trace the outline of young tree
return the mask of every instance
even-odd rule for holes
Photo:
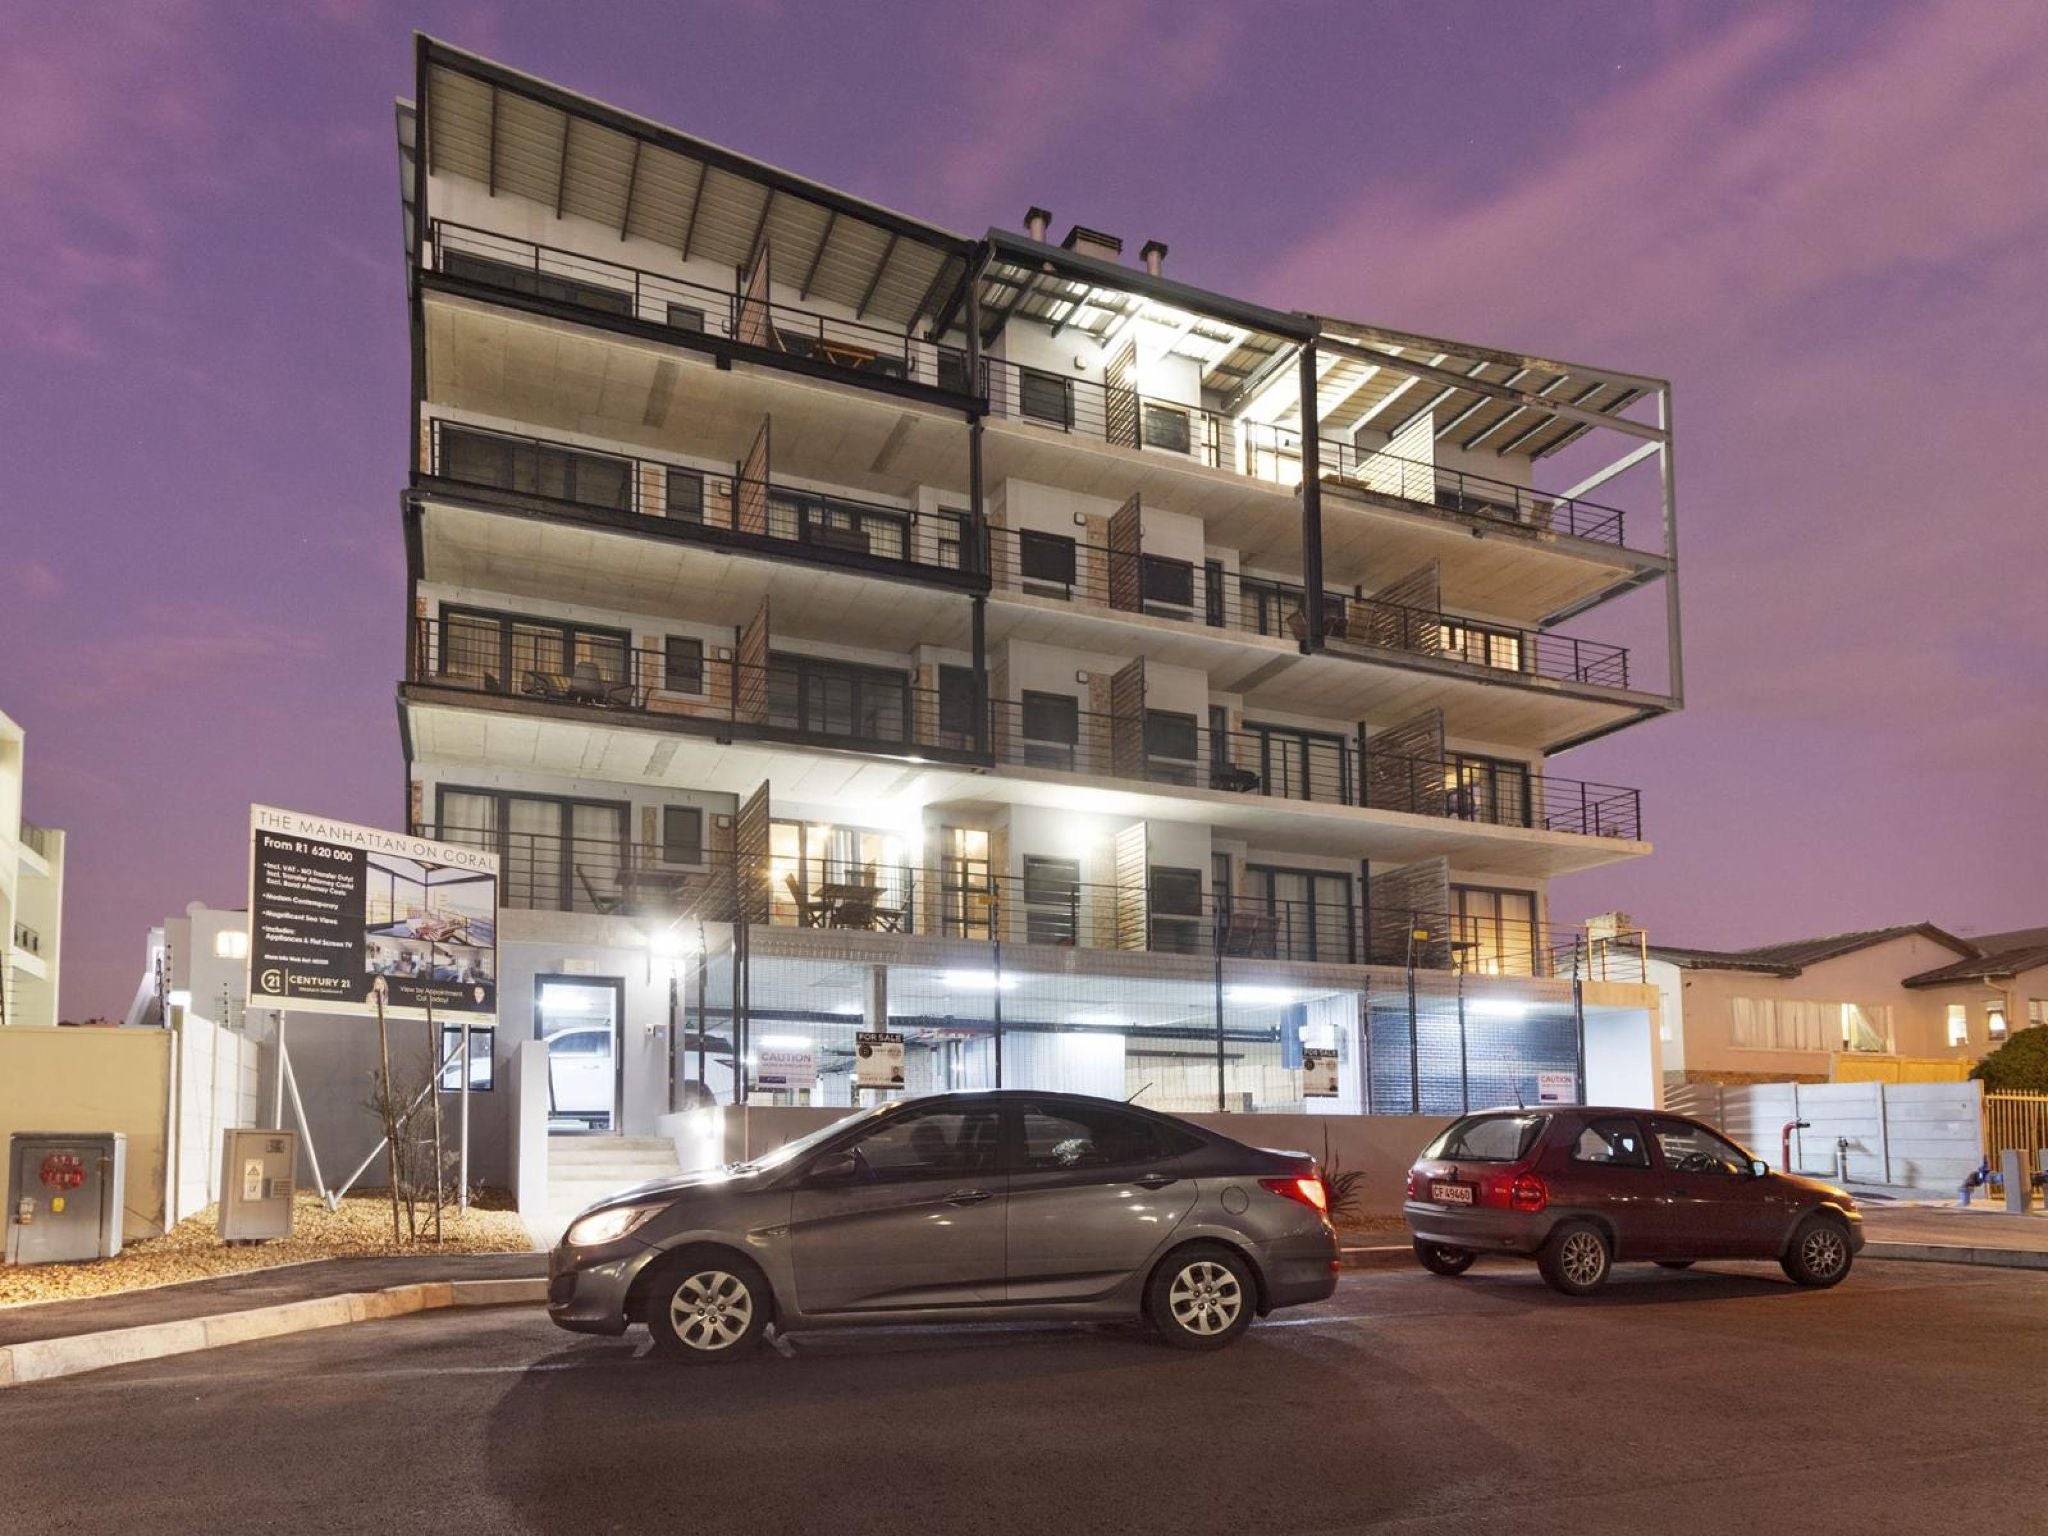
[[[1986,1055],[1971,1071],[1972,1078],[1982,1081],[1988,1091],[2048,1093],[2048,1025],[2028,1027],[2014,1034],[2000,1047]]]

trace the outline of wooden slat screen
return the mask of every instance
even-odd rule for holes
[[[1368,807],[1436,816],[1445,815],[1444,728],[1441,710],[1431,709],[1370,735],[1365,747],[1365,802]]]
[[[1110,682],[1110,702],[1111,772],[1118,777],[1142,779],[1145,775],[1145,679],[1143,658],[1137,658],[1116,673]]]
[[[768,711],[768,679],[770,652],[769,601],[764,597],[754,617],[739,633],[735,651],[734,714],[736,720],[752,724],[766,723]]]
[[[740,532],[765,536],[768,532],[769,493],[771,473],[770,459],[772,418],[765,416],[744,460],[739,464],[736,477],[737,525]]]
[[[1140,612],[1143,605],[1142,582],[1142,517],[1139,493],[1134,492],[1109,520],[1107,533],[1108,555],[1108,590],[1110,606],[1120,611]]]

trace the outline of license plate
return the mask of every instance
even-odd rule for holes
[[[1431,1196],[1434,1201],[1445,1204],[1469,1205],[1473,1204],[1474,1192],[1470,1187],[1457,1184],[1431,1183]]]

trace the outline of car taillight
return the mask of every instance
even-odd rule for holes
[[[1311,1174],[1290,1178],[1261,1179],[1260,1183],[1265,1189],[1303,1204],[1322,1216],[1328,1216],[1328,1191],[1319,1175]]]
[[[1547,1188],[1542,1179],[1531,1172],[1515,1176],[1509,1188],[1509,1202],[1512,1209],[1528,1213],[1540,1212],[1546,1207],[1548,1198]]]
[[[1423,1180],[1423,1174],[1419,1168],[1411,1168],[1407,1175],[1406,1193],[1409,1199],[1420,1199]]]

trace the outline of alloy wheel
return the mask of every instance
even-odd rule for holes
[[[1603,1243],[1597,1234],[1584,1230],[1570,1233],[1565,1239],[1559,1254],[1559,1265],[1566,1278],[1576,1287],[1589,1287],[1597,1283],[1602,1276],[1607,1262]]]
[[[1189,1333],[1207,1337],[1227,1331],[1236,1321],[1243,1309],[1243,1292],[1237,1277],[1226,1265],[1209,1260],[1197,1260],[1184,1266],[1175,1277],[1168,1293],[1168,1304],[1176,1322]]]
[[[736,1276],[723,1270],[706,1270],[689,1275],[673,1292],[669,1308],[670,1325],[678,1339],[690,1348],[711,1353],[731,1347],[745,1335],[754,1317],[754,1298],[748,1286]]]
[[[1828,1223],[1818,1223],[1805,1237],[1801,1244],[1801,1260],[1808,1272],[1817,1278],[1825,1279],[1837,1273],[1846,1263],[1847,1247],[1841,1235]]]

